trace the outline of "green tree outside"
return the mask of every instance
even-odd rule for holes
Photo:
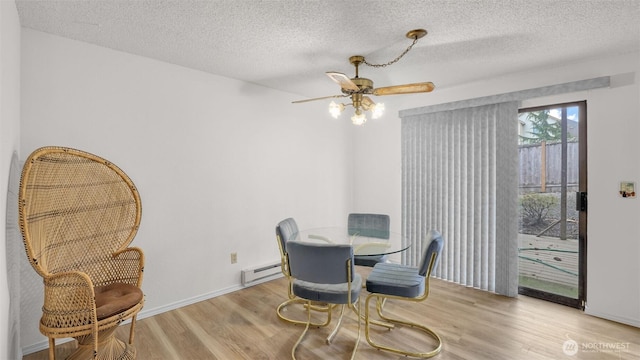
[[[521,142],[525,144],[538,144],[544,141],[547,142],[558,142],[562,140],[562,131],[560,123],[556,121],[549,122],[549,110],[543,110],[541,111],[531,112],[527,114],[527,120],[530,121],[531,127],[530,136],[520,135]]]

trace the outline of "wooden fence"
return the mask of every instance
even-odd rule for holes
[[[562,156],[562,144],[558,143],[551,143],[547,144],[519,145],[519,159],[520,163],[519,174],[520,187],[521,191],[526,193],[533,192],[560,192],[561,186],[562,166],[561,162]],[[579,155],[577,142],[569,142],[567,145],[567,191],[578,191],[579,169]]]

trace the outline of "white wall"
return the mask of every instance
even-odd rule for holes
[[[393,230],[400,230],[401,202],[400,121],[395,114],[400,110],[607,75],[639,71],[638,54],[617,57],[501,77],[454,88],[437,88],[434,93],[386,98],[387,115],[360,128],[327,119],[324,103],[311,103],[302,107],[289,105],[296,96],[209,74],[29,30],[22,30],[22,157],[41,145],[62,145],[84,149],[112,160],[127,172],[139,188],[143,199],[143,217],[141,229],[133,244],[144,248],[147,258],[144,289],[148,297],[143,316],[189,302],[238,289],[240,268],[278,259],[273,231],[276,223],[284,217],[295,216],[302,228],[343,223],[349,211],[385,212],[391,214]],[[614,193],[619,180],[639,180],[640,166],[636,158],[624,159],[620,154],[627,149],[639,153],[631,131],[621,136],[615,129],[638,128],[638,76],[628,85],[574,95],[589,100],[589,238],[588,313],[640,326],[640,273],[636,259],[640,254],[638,243],[640,229],[636,223],[640,211],[637,200],[621,203]],[[34,320],[23,319],[23,346],[35,349],[47,347],[37,329],[40,302],[31,309]],[[229,252],[239,252],[239,264],[229,264]]]
[[[7,204],[10,168],[13,154],[19,151],[20,119],[20,27],[17,10],[14,1],[0,1],[0,219],[14,219],[5,205]],[[16,280],[9,277],[12,272],[8,271],[8,250],[11,246],[8,241],[17,239],[9,239],[8,231],[0,231],[0,358],[13,359],[21,356],[17,334],[18,325],[17,321],[18,317],[13,313],[16,308],[17,294],[10,294],[10,289],[15,290],[15,283],[10,287],[10,282]]]
[[[323,104],[304,106],[290,105],[297,96],[254,85],[23,28],[22,37],[22,152],[25,157],[39,146],[59,145],[83,149],[111,160],[130,176],[140,191],[143,208],[141,228],[133,243],[145,251],[146,263],[143,287],[147,299],[141,317],[240,288],[240,269],[280,260],[274,230],[277,221],[294,216],[302,228],[345,223],[350,197],[350,135],[352,128],[348,122],[336,122],[327,117]],[[23,326],[33,327],[23,337],[23,346],[47,347],[37,329],[39,304],[33,304],[34,320],[23,319]],[[231,252],[238,252],[238,264],[230,264]]]
[[[640,198],[632,200],[618,198],[619,181],[636,181],[640,186],[640,145],[637,140],[640,127],[639,93],[640,53],[593,60],[562,67],[542,69],[525,73],[513,74],[453,88],[438,88],[432,93],[385,99],[388,110],[383,122],[361,129],[355,137],[355,174],[366,174],[367,178],[356,178],[354,206],[359,209],[391,209],[392,224],[398,225],[401,218],[401,169],[400,120],[396,114],[400,110],[504,93],[615,74],[610,88],[527,101],[523,106],[529,106],[587,99],[588,133],[588,185],[589,195],[588,236],[587,313],[633,325],[640,326],[640,246]]]

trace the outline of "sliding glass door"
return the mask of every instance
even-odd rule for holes
[[[519,293],[583,309],[586,292],[586,155],[586,102],[575,102],[519,110],[518,118],[519,134],[519,223],[518,246],[519,270]]]

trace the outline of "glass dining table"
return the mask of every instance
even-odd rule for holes
[[[409,238],[404,236],[400,233],[370,229],[362,229],[358,232],[351,231],[346,227],[323,227],[301,230],[287,241],[298,241],[318,243],[337,244],[349,244],[353,246],[354,252],[354,256],[377,256],[394,254],[403,252],[413,245]],[[372,320],[371,323],[391,329],[395,326],[389,323]],[[364,314],[357,315],[364,319]]]
[[[349,244],[353,246],[354,250],[354,255],[361,256],[378,256],[399,253],[408,249],[411,245],[410,240],[399,233],[391,232],[378,233],[374,230],[368,231],[354,232],[345,227],[324,227],[301,230],[292,238],[288,241],[298,241],[322,243],[337,244]]]

